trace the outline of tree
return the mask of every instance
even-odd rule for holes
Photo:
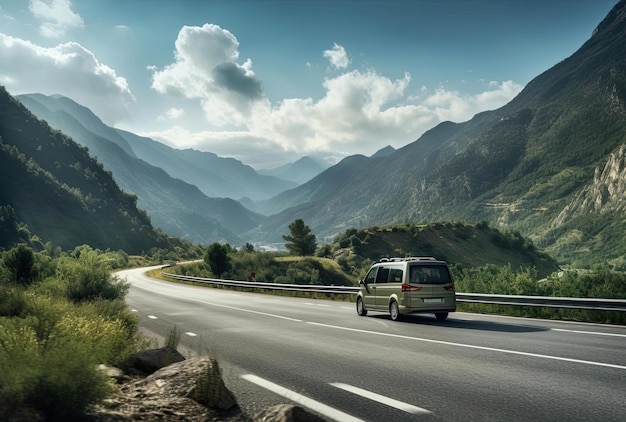
[[[290,252],[295,255],[303,256],[314,255],[317,245],[316,236],[311,233],[311,230],[308,225],[305,225],[303,219],[295,219],[288,227],[290,231],[290,235],[282,235],[283,239],[287,241],[285,245]]]
[[[35,257],[32,249],[23,244],[21,244],[5,253],[4,260],[4,265],[11,273],[15,282],[26,285],[30,283],[34,277],[36,272],[35,269]]]
[[[208,248],[203,261],[209,266],[217,278],[220,278],[222,274],[230,270],[232,266],[230,258],[228,255],[230,249],[229,245],[224,245],[216,242],[211,244]]]

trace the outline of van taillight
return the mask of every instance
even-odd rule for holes
[[[416,286],[404,283],[401,286],[401,290],[402,292],[413,291],[418,291],[422,289],[422,287],[420,286]]]
[[[444,287],[446,290],[455,290],[455,285],[453,284],[451,285]]]

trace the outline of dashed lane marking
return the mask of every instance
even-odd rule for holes
[[[580,330],[558,329],[552,328],[551,331],[565,332],[581,334],[597,335],[606,336],[622,337],[626,337],[626,334],[609,333],[599,332],[586,331]]]
[[[257,376],[250,374],[244,374],[242,378],[257,385],[262,387],[286,398],[310,409],[315,412],[330,418],[335,421],[346,422],[361,422],[363,421],[348,414],[317,401],[307,397]]]
[[[148,315],[148,318],[151,319],[158,319],[158,317],[153,315]]]
[[[366,398],[403,411],[413,414],[432,414],[432,411],[406,403],[357,387],[341,383],[331,383],[331,385],[341,389]]]

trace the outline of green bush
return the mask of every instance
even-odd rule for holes
[[[111,256],[118,258],[117,263],[123,262],[124,256],[117,253],[103,253],[84,246],[54,259],[44,252],[34,254],[34,266],[42,279],[27,276],[28,283],[11,281],[14,275],[6,266],[3,259],[0,271],[0,420],[24,420],[33,421],[78,419],[89,406],[102,400],[110,390],[109,378],[95,367],[101,363],[123,367],[131,355],[148,346],[148,341],[139,335],[137,317],[127,309],[123,299],[129,286],[110,276]]]
[[[26,298],[23,289],[21,289],[17,286],[7,284],[5,285],[0,285],[0,317],[7,317],[18,316],[23,313],[26,306]]]
[[[0,391],[0,420],[14,420],[16,415],[30,414],[32,419],[51,420],[62,417],[69,417],[83,413],[87,406],[103,399],[109,391],[106,375],[96,370],[97,357],[93,353],[93,347],[90,343],[65,335],[55,327],[45,332],[42,339],[42,331],[37,319],[0,318]],[[43,314],[55,314],[57,310],[53,310]]]
[[[129,285],[111,276],[111,268],[105,259],[96,251],[89,248],[85,248],[79,251],[78,257],[64,257],[60,259],[57,268],[56,278],[66,283],[66,297],[75,302],[91,301],[100,299],[113,300],[123,298],[129,290]]]

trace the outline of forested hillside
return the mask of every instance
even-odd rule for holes
[[[87,149],[77,144],[61,132],[52,129],[44,122],[39,120],[0,86],[0,208],[2,232],[10,235],[0,237],[0,248],[10,247],[18,240],[28,240],[29,233],[36,236],[43,242],[51,242],[66,250],[84,244],[101,249],[121,249],[131,253],[140,253],[155,247],[165,247],[167,243],[166,236],[155,231],[146,213],[137,208],[137,197],[119,189],[110,172],[105,171],[101,163],[89,155]]]
[[[31,94],[18,97],[31,111],[57,129],[70,136],[78,143],[87,147],[91,155],[96,157],[113,176],[119,186],[127,192],[131,192],[138,197],[138,205],[148,213],[154,226],[160,228],[169,235],[200,243],[208,243],[212,241],[222,241],[237,244],[244,243],[237,234],[254,227],[261,222],[262,216],[248,210],[235,200],[230,198],[211,198],[202,193],[198,187],[173,176],[162,168],[151,164],[140,158],[133,148],[139,148],[138,152],[146,153],[144,148],[137,147],[147,141],[107,126],[88,109],[65,97]],[[169,158],[168,171],[177,164],[181,171],[180,176],[194,167],[189,161],[178,158],[171,148],[163,146],[168,152],[158,154],[161,163]],[[212,180],[209,172],[205,183],[212,183],[219,187],[222,179]],[[224,183],[226,190],[230,185]]]

